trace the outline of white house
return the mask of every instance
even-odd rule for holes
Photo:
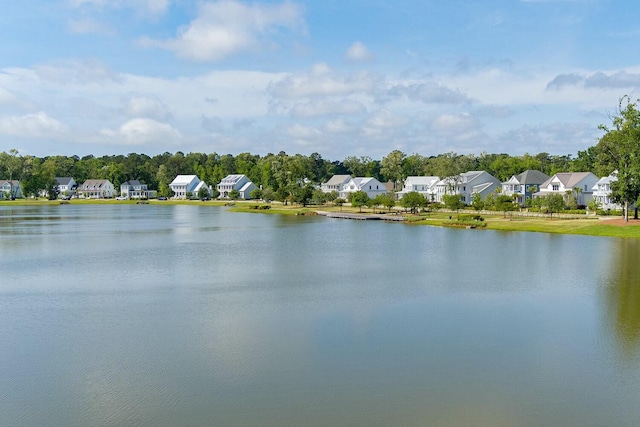
[[[76,190],[78,186],[73,177],[55,177],[57,184],[58,190],[60,195],[69,196],[73,195]]]
[[[474,195],[478,193],[483,200],[490,194],[494,192],[501,187],[501,182],[486,171],[469,171],[456,176],[443,179],[434,184],[435,188],[435,200],[442,203],[442,197],[446,194],[457,194],[461,195],[461,200],[467,205],[471,204]]]
[[[590,172],[569,172],[567,173],[557,173],[542,184],[539,191],[533,194],[533,198],[544,196],[551,194],[561,194],[563,197],[570,193],[575,197],[577,196],[577,205],[586,205],[591,199],[593,195],[593,187],[599,180],[597,176]]]
[[[400,199],[410,192],[417,192],[425,197],[428,201],[435,200],[436,189],[435,184],[441,180],[436,176],[410,176],[405,179],[403,189],[395,194],[399,200]]]
[[[550,178],[548,175],[536,170],[527,170],[517,175],[513,175],[508,181],[502,183],[502,194],[510,196],[515,195],[517,203],[524,207],[526,205],[526,201],[532,198],[533,194],[539,191],[542,184]]]
[[[23,197],[22,193],[21,186],[18,180],[0,180],[0,199],[22,198]]]
[[[86,198],[111,198],[115,196],[116,192],[114,187],[112,183],[105,179],[90,179],[85,181],[82,185],[77,188],[77,192],[79,196]]]
[[[148,189],[147,183],[146,185],[137,180],[130,180],[125,182],[120,185],[120,195],[132,199],[146,199],[154,197],[156,192]]]
[[[187,193],[189,193],[193,196],[197,196],[197,189],[201,181],[196,175],[177,175],[175,179],[168,185],[173,192],[173,198],[180,199],[187,199]]]
[[[595,185],[592,188],[593,194],[593,198],[599,205],[601,209],[606,210],[621,210],[623,207],[619,204],[615,203],[611,201],[611,183],[618,179],[615,173],[605,177],[604,177],[597,181]]]
[[[246,200],[251,198],[251,192],[258,188],[249,178],[242,174],[233,174],[225,177],[217,186],[220,198],[228,198],[231,191],[236,190],[240,193],[240,198]]]
[[[344,185],[348,183],[351,179],[351,175],[334,175],[325,183],[321,184],[321,190],[325,193],[330,193],[333,191],[340,193]]]
[[[347,200],[349,194],[359,191],[364,191],[372,199],[380,194],[384,194],[388,192],[386,186],[376,179],[371,177],[357,177],[355,178],[351,178],[344,184],[339,192],[339,197]]]

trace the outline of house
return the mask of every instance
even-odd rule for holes
[[[74,195],[77,189],[78,185],[72,177],[55,177],[57,184],[59,194],[63,196],[70,196]]]
[[[333,191],[340,192],[345,184],[350,181],[352,177],[349,175],[334,175],[325,183],[321,184],[321,190],[325,193],[330,193]]]
[[[20,183],[18,180],[0,180],[0,199],[9,199],[22,198],[23,196]]]
[[[243,174],[233,174],[225,177],[216,187],[219,193],[219,198],[228,198],[231,191],[236,190],[240,193],[240,198],[246,200],[251,198],[251,192],[259,188]]]
[[[200,187],[201,189],[201,180],[195,175],[177,175],[175,179],[168,185],[173,192],[173,198],[180,199],[187,199],[188,192],[190,196],[197,196],[197,192]]]
[[[617,181],[617,177],[615,171],[614,173],[597,181],[595,185],[592,188],[593,194],[593,198],[598,204],[601,209],[606,210],[622,210],[623,208],[621,204],[615,203],[611,200],[611,183]]]
[[[125,182],[120,185],[120,196],[122,196],[131,199],[142,199],[155,198],[157,191],[149,190],[147,184],[144,184],[137,180],[130,180]]]
[[[479,194],[483,200],[490,194],[495,193],[495,191],[501,187],[501,182],[486,171],[469,171],[456,176],[443,179],[434,184],[435,190],[435,201],[442,202],[442,199],[445,194],[459,194],[462,200],[465,204],[470,205],[475,194]]]
[[[77,193],[80,197],[89,198],[113,198],[116,194],[115,188],[111,182],[105,179],[90,179],[85,181],[82,185],[77,188]]]
[[[359,191],[363,191],[372,199],[378,195],[387,193],[387,187],[375,178],[369,177],[358,177],[354,178],[350,178],[346,183],[342,185],[342,188],[339,192],[339,197],[343,199],[347,200],[349,194]]]
[[[540,190],[532,195],[535,197],[540,197],[552,194],[560,194],[567,198],[570,193],[576,198],[576,204],[584,206],[593,198],[593,188],[599,180],[597,176],[590,172],[569,172],[567,173],[557,173],[540,185]]]
[[[502,183],[502,194],[516,197],[515,201],[523,207],[526,205],[527,200],[532,199],[532,195],[540,190],[541,185],[551,177],[537,170],[527,170],[517,175],[513,175],[508,181]]]
[[[435,184],[440,181],[440,178],[436,176],[410,176],[405,179],[403,189],[396,193],[396,197],[400,199],[410,192],[417,192],[422,195],[428,200],[435,200]]]

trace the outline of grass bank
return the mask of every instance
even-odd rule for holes
[[[501,214],[482,214],[485,225],[477,229],[487,230],[533,232],[631,238],[640,238],[640,220],[630,220],[627,225],[622,225],[619,219],[588,217],[568,219],[563,218],[533,217],[505,217]],[[367,208],[360,209],[347,206],[339,207],[327,205],[302,207],[298,205],[286,205],[275,202],[269,204],[252,201],[241,201],[233,202],[214,200],[210,201],[190,200],[148,200],[149,204],[158,205],[228,206],[230,211],[237,212],[289,215],[315,215],[316,211],[360,213],[365,214],[381,213],[390,214],[384,210],[374,210]],[[448,226],[461,226],[455,222],[456,213],[439,211],[426,214],[415,215],[400,211],[393,211],[406,218],[405,223],[413,225]],[[21,199],[13,201],[0,201],[0,206],[9,206],[24,205],[28,206],[51,205],[59,205],[61,201],[51,201],[44,199]],[[79,204],[136,204],[136,200],[118,200],[74,199],[66,203],[74,205]],[[461,211],[461,214],[470,214],[472,211]]]

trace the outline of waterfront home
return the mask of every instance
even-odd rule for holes
[[[57,185],[59,195],[64,196],[70,196],[74,195],[77,189],[78,185],[75,180],[71,177],[55,177]]]
[[[90,198],[111,198],[115,196],[116,192],[113,184],[109,180],[103,179],[90,179],[85,181],[82,185],[77,188],[77,193],[79,197]]]
[[[598,204],[601,209],[606,210],[622,210],[622,206],[618,203],[614,203],[611,199],[611,183],[617,181],[618,179],[614,171],[614,173],[606,177],[600,178],[592,188],[593,194],[593,198]]]
[[[349,175],[334,175],[325,183],[321,183],[321,190],[325,193],[330,193],[335,190],[338,194],[342,190],[343,186],[350,181],[352,177]]]
[[[9,199],[22,198],[23,196],[20,183],[18,180],[0,180],[0,199]]]
[[[576,198],[576,204],[580,206],[586,205],[591,199],[593,195],[593,187],[599,180],[597,176],[590,172],[570,172],[566,173],[557,173],[550,178],[541,185],[539,191],[533,194],[533,198],[545,196],[551,194],[562,194],[566,201],[570,195]]]
[[[429,201],[435,200],[435,193],[436,191],[435,184],[440,181],[440,178],[436,176],[410,176],[405,179],[403,189],[396,193],[396,198],[400,199],[410,192],[417,192],[425,197]]]
[[[197,191],[200,187],[201,180],[195,175],[177,175],[175,179],[168,185],[173,192],[173,198],[178,199],[186,199],[188,195],[192,197],[197,196]]]
[[[388,191],[386,186],[376,179],[371,177],[361,177],[351,178],[347,182],[343,184],[341,189],[339,192],[339,197],[347,200],[349,194],[359,191],[363,191],[372,199],[378,195],[387,193]]]
[[[222,179],[216,187],[219,193],[219,198],[228,198],[231,191],[236,190],[240,193],[240,198],[246,200],[251,198],[251,193],[258,188],[249,178],[242,174],[231,174]]]
[[[527,200],[532,199],[533,194],[539,191],[542,184],[550,178],[548,175],[536,170],[527,170],[517,175],[513,175],[508,181],[502,183],[502,194],[510,196],[515,196],[516,203],[523,207],[526,205]]]
[[[137,180],[130,180],[125,182],[120,185],[120,196],[122,196],[131,199],[147,199],[156,197],[157,192],[153,190],[149,190],[147,184],[142,183]]]
[[[435,188],[435,201],[442,202],[442,197],[446,194],[459,194],[462,200],[465,204],[470,205],[475,194],[479,194],[483,200],[490,194],[494,193],[497,189],[501,188],[501,182],[486,171],[469,171],[452,177],[448,177],[441,180],[434,184]]]

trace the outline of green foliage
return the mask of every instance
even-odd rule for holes
[[[477,211],[484,209],[485,205],[484,201],[483,201],[481,196],[478,192],[473,195],[471,206]]]
[[[235,188],[231,190],[228,195],[228,198],[232,200],[237,200],[239,199],[241,195],[239,191]]]
[[[406,194],[400,199],[399,204],[406,209],[408,209],[413,213],[417,213],[418,209],[427,206],[427,201],[425,197],[416,191],[413,191]]]
[[[370,198],[369,197],[367,193],[361,190],[357,191],[349,194],[349,200],[352,206],[355,207],[359,208],[359,211],[362,212],[362,207],[366,205]]]
[[[47,192],[47,196],[49,200],[56,200],[58,197],[60,193],[57,181],[53,179],[49,181],[49,187]]]
[[[457,211],[465,207],[465,205],[460,194],[446,194],[442,196],[442,200],[446,208],[452,210]]]
[[[389,193],[383,193],[385,194],[380,194],[376,196],[374,200],[374,204],[378,206],[383,206],[388,209],[389,213],[396,204],[396,201],[393,195]]]
[[[622,203],[625,208],[625,219],[628,220],[629,205],[636,201],[640,195],[640,111],[638,107],[639,99],[632,103],[629,96],[623,96],[619,102],[618,113],[612,119],[613,128],[610,129],[603,125],[599,126],[605,133],[600,139],[596,147],[598,162],[603,171],[610,173],[616,172],[618,180],[611,184],[611,197],[614,202]]]
[[[252,191],[251,190],[250,197],[252,199],[262,199],[263,195],[263,190],[259,188],[257,188]]]
[[[496,210],[503,212],[506,216],[506,212],[513,211],[518,209],[517,205],[514,203],[514,199],[510,196],[501,194],[498,194],[495,200],[495,205]]]
[[[202,186],[198,191],[197,197],[200,199],[203,199],[208,198],[211,196],[209,190],[206,186]]]

